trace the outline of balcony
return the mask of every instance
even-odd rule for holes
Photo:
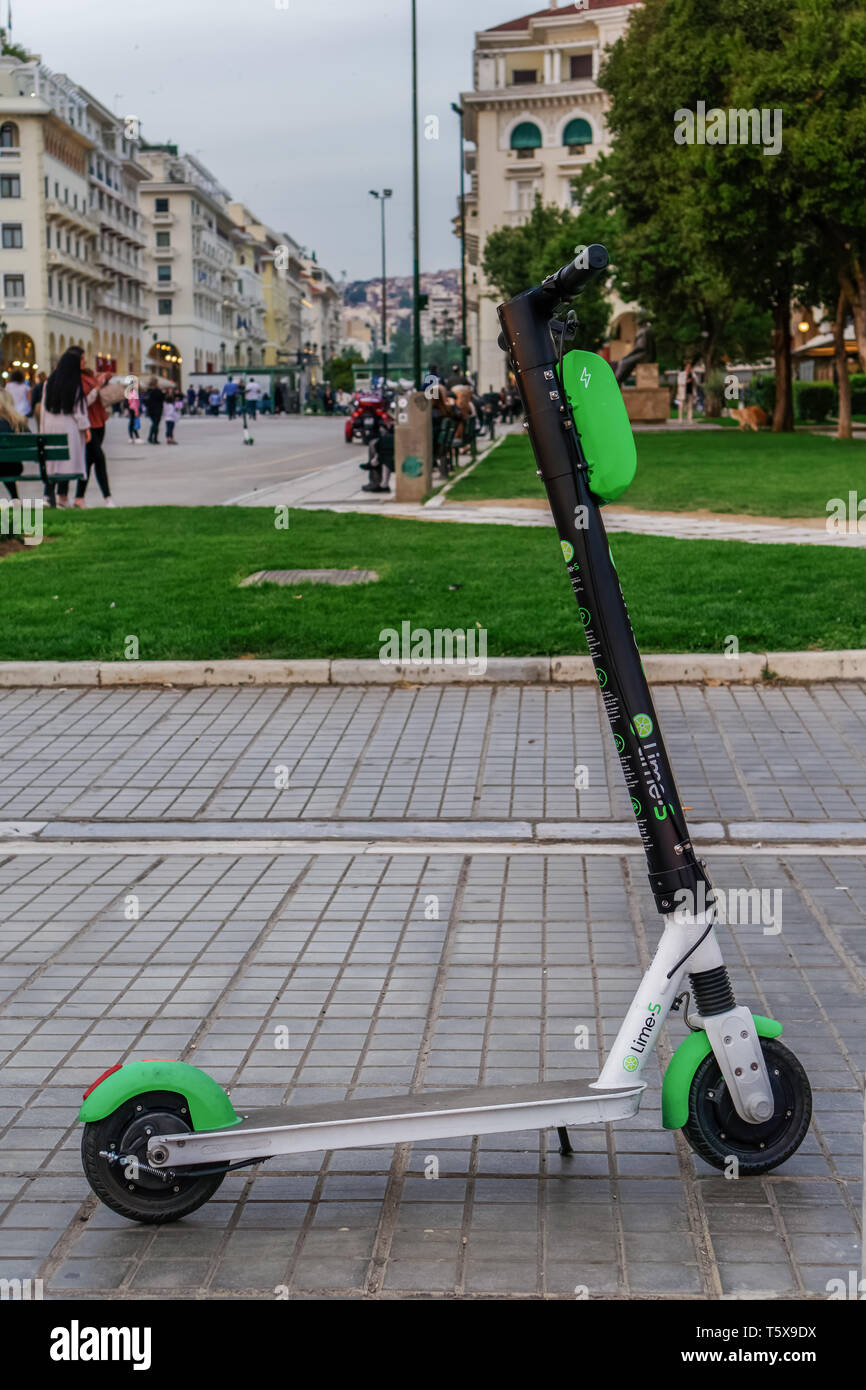
[[[45,202],[45,211],[46,217],[56,219],[91,234],[95,234],[97,230],[97,225],[95,221],[86,210],[76,208],[69,204],[50,197]]]
[[[154,211],[150,213],[150,219],[155,226],[163,227],[175,224],[178,220],[176,215],[170,211],[166,212],[160,212]]]
[[[180,288],[179,282],[174,279],[169,280],[154,280],[150,281],[150,289],[159,294],[166,293],[172,293],[178,291]]]
[[[13,161],[19,160],[22,154],[21,147],[13,147],[0,147],[0,161],[4,160]]]
[[[57,248],[47,249],[47,263],[52,269],[62,270],[72,273],[91,283],[100,284],[104,282],[106,277],[96,264],[90,261],[85,261]]]

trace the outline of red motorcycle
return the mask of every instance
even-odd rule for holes
[[[385,429],[391,427],[392,420],[379,395],[371,393],[358,396],[352,413],[345,421],[345,443],[361,442],[367,446]]]

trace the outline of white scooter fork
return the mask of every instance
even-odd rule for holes
[[[674,1003],[685,975],[713,971],[723,967],[722,955],[713,929],[714,909],[695,915],[681,911],[664,917],[664,929],[656,951],[636,993],[595,1086],[604,1090],[632,1084],[639,1076],[656,1043],[659,1031]],[[751,1012],[743,1005],[715,1014],[691,1016],[689,1026],[704,1028],[736,1110],[744,1121],[755,1124],[768,1120],[774,1114],[774,1100],[767,1068]]]

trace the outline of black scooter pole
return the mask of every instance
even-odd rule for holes
[[[595,245],[542,284],[498,307],[503,333],[500,342],[509,354],[524,407],[529,436],[568,567],[569,574],[647,858],[650,883],[659,911],[668,914],[681,904],[699,912],[708,905],[709,878],[695,855],[598,506],[589,488],[587,467],[558,372],[549,321],[558,302],[571,296],[608,264],[605,248]],[[699,881],[706,887],[695,899]]]

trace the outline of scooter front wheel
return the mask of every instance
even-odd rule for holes
[[[150,1169],[147,1160],[147,1145],[151,1135],[190,1132],[191,1126],[180,1097],[173,1093],[152,1092],[135,1096],[105,1118],[85,1124],[81,1148],[84,1171],[91,1188],[105,1205],[125,1218],[147,1224],[163,1224],[183,1218],[204,1204],[220,1186],[226,1169],[201,1176],[181,1170],[163,1175]]]
[[[693,1150],[714,1167],[723,1171],[729,1170],[733,1158],[741,1175],[756,1175],[769,1171],[785,1161],[798,1149],[808,1129],[812,1111],[811,1089],[805,1070],[795,1055],[775,1038],[760,1038],[761,1045],[769,1076],[775,1104],[773,1117],[764,1123],[752,1124],[742,1119],[736,1110],[714,1054],[710,1052],[697,1067],[692,1080],[689,1098],[689,1118],[682,1130]]]

